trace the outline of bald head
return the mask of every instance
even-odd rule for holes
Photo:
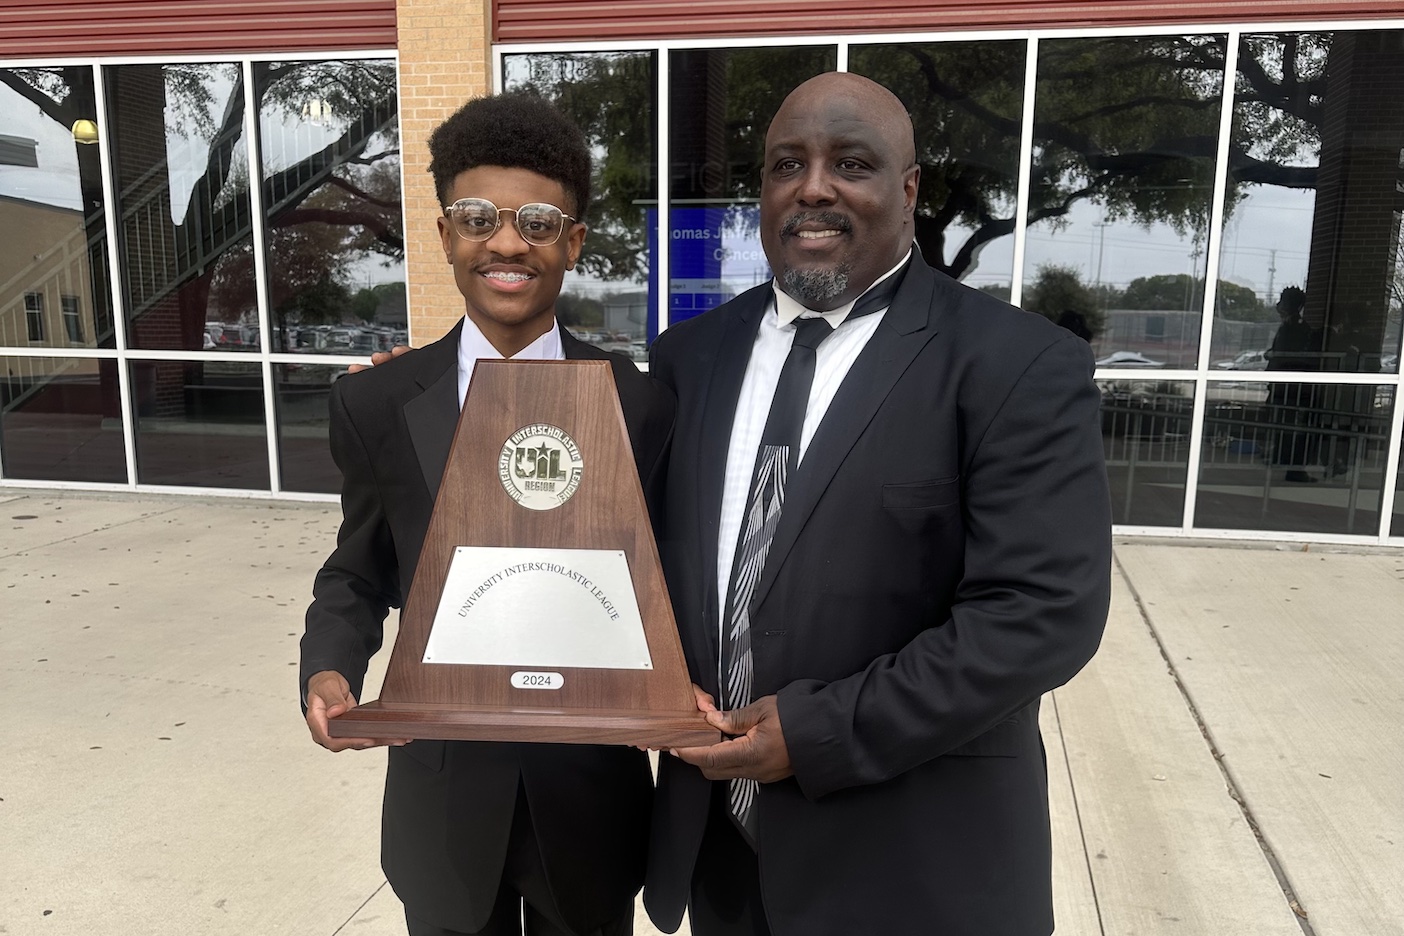
[[[772,120],[771,131],[782,121],[825,107],[836,110],[846,110],[864,125],[879,133],[892,148],[905,168],[915,163],[914,132],[910,117],[904,105],[891,91],[868,78],[848,72],[828,72],[807,80],[788,95]],[[767,145],[771,139],[768,131]]]
[[[848,73],[827,73],[804,82],[785,99],[768,128],[761,198],[761,235],[767,258],[783,290],[811,309],[825,312],[852,301],[899,261],[912,246],[918,178],[912,124],[901,102],[888,90],[866,78]]]

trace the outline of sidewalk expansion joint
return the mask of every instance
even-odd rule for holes
[[[388,881],[382,881],[380,885],[355,909],[347,919],[332,932],[331,936],[339,936],[347,926],[353,922],[358,914],[388,885]]]
[[[1158,650],[1184,702],[1195,721],[1214,761],[1224,780],[1228,794],[1238,807],[1253,835],[1282,892],[1285,899],[1304,936],[1317,936],[1305,909],[1300,903],[1281,862],[1263,833],[1257,820],[1228,768],[1208,726],[1184,682],[1151,618],[1145,604],[1128,572],[1114,552],[1113,560],[1119,574],[1133,597],[1139,614]]]
[[[1076,785],[1061,722],[1061,716],[1057,701],[1057,689],[1048,694],[1052,703],[1054,720],[1057,728],[1063,755],[1064,768],[1067,774],[1072,802],[1088,876],[1088,882],[1097,916],[1099,935],[1105,936],[1105,925],[1102,917],[1095,875],[1078,802]]]

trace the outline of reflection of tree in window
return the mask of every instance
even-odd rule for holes
[[[591,148],[594,165],[592,202],[585,217],[591,229],[577,269],[605,280],[643,282],[648,275],[646,210],[656,207],[656,131],[654,114],[657,91],[655,53],[539,53],[508,56],[504,62],[506,88],[536,93],[552,101],[583,130]],[[573,324],[592,325],[595,310],[591,309]]]
[[[1306,287],[1305,322],[1320,332],[1320,370],[1379,371],[1386,356],[1398,352],[1401,297],[1400,233],[1404,210],[1398,195],[1404,176],[1399,154],[1404,148],[1404,32],[1360,30],[1317,33],[1250,35],[1242,37],[1235,115],[1235,144],[1230,179],[1233,200],[1247,200],[1258,185],[1315,193],[1309,225],[1296,232],[1306,255],[1304,283],[1299,272],[1289,281]]]
[[[921,175],[916,222],[916,239],[927,262],[958,278],[972,271],[984,245],[1013,231],[1026,51],[1024,41],[853,46],[850,52],[850,69],[887,87],[902,101],[913,118]]]
[[[137,316],[154,310],[164,297],[179,294],[178,319],[136,346],[202,348],[206,320],[251,324],[255,303],[247,190],[247,161],[243,151],[243,76],[237,63],[114,66],[108,71],[116,168],[124,215],[146,206],[158,212],[142,224],[125,226],[122,261],[129,270],[128,313]],[[302,115],[307,99],[325,106],[318,118],[341,120],[346,130],[337,138],[265,177],[265,204],[272,216],[271,256],[287,258],[286,268],[309,282],[272,283],[274,303],[327,275],[346,287],[347,309],[356,292],[341,265],[327,262],[336,251],[379,255],[398,265],[402,257],[393,62],[336,62],[260,64],[260,101]],[[0,70],[2,80],[67,128],[76,119],[94,117],[73,103],[73,77],[50,70]],[[101,208],[101,175],[83,172],[85,203]],[[279,241],[276,230],[315,222],[321,230]],[[79,159],[97,160],[97,147],[78,147]],[[172,165],[167,156],[200,158],[196,165]],[[325,302],[319,311],[332,314]],[[154,233],[164,226],[164,239]]]
[[[1040,266],[1032,281],[1026,288],[1022,307],[1040,313],[1054,322],[1060,322],[1070,313],[1080,316],[1083,326],[1094,337],[1103,333],[1105,326],[1105,319],[1091,289],[1081,282],[1076,269],[1066,266],[1047,264]]]
[[[1222,36],[1050,40],[1040,44],[1028,224],[1044,222],[1057,228],[1074,205],[1087,199],[1100,205],[1106,221],[1130,220],[1144,226],[1157,222],[1169,225],[1179,236],[1201,235],[1207,226],[1221,107],[1225,43]]]
[[[235,62],[108,66],[105,71],[109,133],[119,212],[119,253],[132,347],[194,350],[202,348],[206,322],[253,325],[256,308],[253,303],[228,308],[211,299],[212,278],[231,253],[251,238],[247,161],[243,128],[244,92],[241,69]],[[162,387],[162,398],[175,405],[181,387]]]
[[[837,49],[828,46],[784,48],[681,50],[670,53],[670,114],[677,114],[670,127],[670,197],[676,202],[723,204],[758,200],[764,160],[765,137],[772,116],[793,89],[807,79],[837,67]]]
[[[269,300],[273,317],[274,351],[317,350],[324,341],[315,344],[295,326],[367,325],[383,311],[403,309],[404,238],[401,227],[400,154],[393,61],[349,61],[260,63],[255,66],[256,97],[259,114]],[[250,244],[217,280],[215,288],[234,302],[250,301],[252,256]]]
[[[590,212],[591,232],[579,266],[603,279],[643,282],[647,275],[647,231],[644,212],[656,202],[656,149],[653,116],[657,90],[653,53],[537,54],[508,57],[505,65],[508,88],[537,91],[557,104],[584,130],[595,154],[595,192]],[[675,201],[724,205],[757,199],[766,128],[784,98],[800,81],[836,67],[836,48],[825,47],[683,50],[670,53],[670,197]],[[754,212],[735,215],[738,224],[755,225]]]

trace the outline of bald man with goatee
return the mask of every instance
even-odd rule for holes
[[[933,933],[943,936],[1045,936],[1053,930],[1046,770],[1038,725],[1039,696],[1067,681],[1090,659],[1100,640],[1109,601],[1110,511],[1091,354],[1086,343],[1052,324],[934,272],[912,246],[919,175],[910,120],[900,102],[880,85],[850,74],[825,74],[800,85],[782,104],[767,132],[760,216],[761,237],[775,280],[663,333],[652,347],[652,374],[677,393],[678,413],[668,476],[660,547],[700,707],[728,740],[662,757],[645,896],[650,915],[664,931],[676,931],[686,906],[695,936]]]

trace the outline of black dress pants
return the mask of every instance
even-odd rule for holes
[[[694,868],[689,905],[689,919],[693,936],[770,936],[761,893],[758,857],[731,818],[728,803],[728,782],[714,782],[706,827]]]
[[[409,936],[547,936],[630,936],[633,928],[633,906],[617,918],[590,932],[578,932],[570,928],[562,919],[546,877],[524,789],[519,783],[508,847],[501,880],[492,913],[486,925],[470,934],[442,928],[416,918],[408,906],[405,911]]]

